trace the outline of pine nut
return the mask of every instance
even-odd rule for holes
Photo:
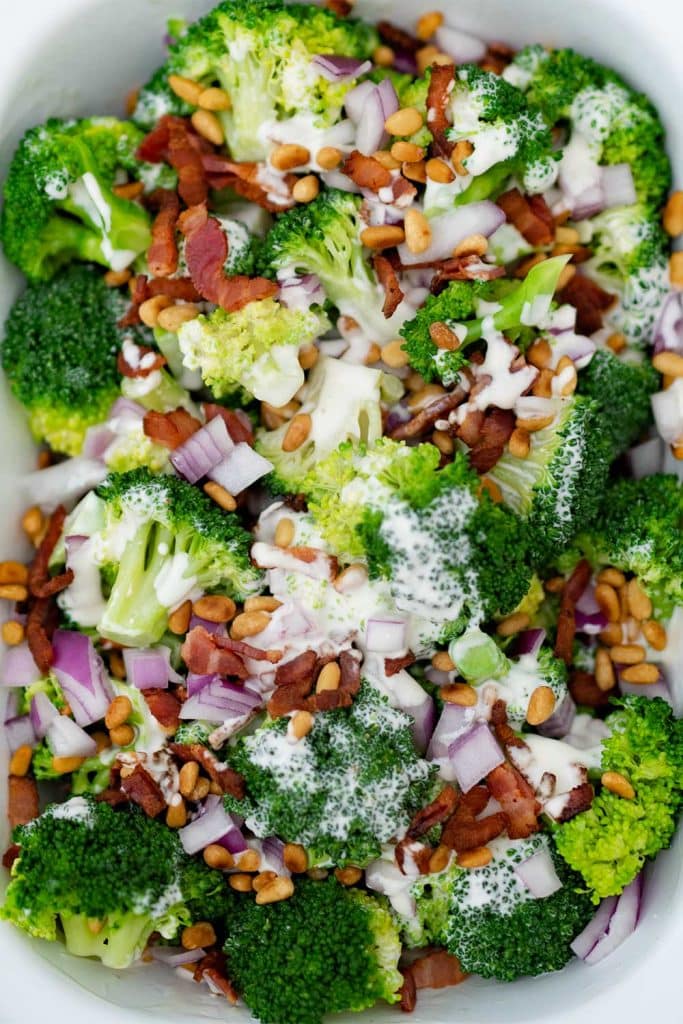
[[[381,67],[390,67],[393,65],[395,58],[395,54],[392,48],[387,45],[382,44],[375,48],[372,55],[372,59],[374,64]]]
[[[379,150],[372,153],[372,158],[381,165],[381,166],[390,171],[397,170],[401,167],[401,162],[395,159],[389,151],[383,150]]]
[[[554,377],[554,372],[549,368],[545,368],[540,371],[533,384],[532,389],[532,393],[535,397],[544,398],[551,398],[553,393],[552,388],[552,384]]]
[[[498,623],[496,627],[497,634],[504,637],[509,637],[527,628],[530,623],[530,619],[527,613],[517,612],[507,617]]]
[[[232,494],[223,487],[215,482],[211,481],[203,485],[204,492],[220,507],[229,512],[235,511],[237,507],[237,503]]]
[[[634,665],[643,662],[645,658],[645,650],[643,646],[639,644],[618,644],[611,647],[609,651],[611,659],[615,664]]]
[[[19,622],[12,620],[8,620],[2,624],[2,628],[1,633],[3,642],[8,646],[16,646],[22,643],[25,637],[25,630],[23,625]]]
[[[555,378],[562,376],[567,377],[560,390],[560,396],[567,397],[574,392],[578,382],[578,378],[576,368],[572,360],[567,356],[563,356],[559,361],[555,371]],[[565,371],[572,371],[566,374]]]
[[[369,366],[373,365],[379,362],[381,358],[381,350],[378,344],[374,342],[371,342],[368,347],[365,357],[363,361],[364,365]]]
[[[264,905],[284,900],[290,898],[294,892],[294,884],[290,877],[278,876],[261,889],[256,895],[255,902],[259,905]]]
[[[292,735],[298,740],[303,739],[312,730],[314,722],[313,715],[309,712],[305,710],[300,710],[292,717],[290,727]]]
[[[236,607],[235,603],[231,598],[221,595],[206,595],[194,602],[193,609],[195,615],[214,623],[226,623],[234,618],[236,611]]]
[[[440,688],[439,695],[445,702],[455,704],[459,706],[469,707],[477,705],[478,698],[476,690],[468,684],[457,682]]]
[[[179,790],[183,797],[190,798],[192,794],[199,777],[199,764],[195,761],[189,761],[182,765],[179,774]]]
[[[492,501],[498,504],[503,503],[503,497],[500,488],[495,481],[486,476],[480,478],[478,494],[480,498],[483,493],[487,493]]]
[[[10,760],[9,767],[9,774],[22,777],[26,775],[30,767],[32,756],[32,747],[26,743],[15,750]]]
[[[52,459],[50,451],[46,450],[43,450],[38,453],[36,465],[37,469],[40,470],[47,468],[52,464]]]
[[[265,871],[258,874],[253,880],[252,884],[254,891],[258,892],[268,884],[278,877],[276,871]]]
[[[256,635],[262,632],[268,625],[270,621],[270,615],[264,611],[257,611],[255,612],[244,612],[239,615],[233,620],[230,631],[231,638],[235,640],[241,640],[247,637]]]
[[[320,868],[316,867],[308,870],[307,873],[308,877],[315,881],[321,881],[327,878],[329,874],[328,870],[324,868]]]
[[[408,399],[408,406],[413,413],[425,408],[435,400],[445,394],[444,390],[440,385],[432,384],[426,384],[421,390],[413,393]]]
[[[559,276],[556,291],[558,292],[562,290],[576,274],[576,266],[570,263],[563,268]]]
[[[652,603],[649,597],[642,588],[636,578],[632,578],[628,583],[627,588],[628,605],[631,613],[637,620],[645,620],[650,618],[652,614]]]
[[[295,536],[295,525],[292,519],[284,517],[278,521],[274,536],[274,541],[277,546],[282,548],[286,548],[290,546]]]
[[[324,170],[332,170],[339,166],[343,157],[343,153],[335,147],[329,146],[324,146],[316,154],[315,162]]]
[[[669,197],[663,212],[663,225],[666,232],[672,237],[677,237],[683,233],[683,191],[675,191]]]
[[[649,645],[656,650],[660,651],[665,649],[667,645],[667,635],[663,626],[659,623],[653,620],[649,620],[642,624],[642,631]]]
[[[547,592],[555,594],[562,593],[565,585],[565,579],[561,576],[556,576],[549,579],[544,582],[544,587]]]
[[[308,855],[304,847],[299,844],[289,843],[284,845],[283,856],[283,862],[286,868],[293,873],[304,873],[308,867]]]
[[[269,159],[272,167],[281,171],[287,171],[308,164],[311,156],[309,151],[306,147],[296,144],[290,143],[277,146],[271,153]]]
[[[606,343],[610,350],[617,354],[623,350],[626,346],[626,339],[623,333],[615,332],[608,337]]]
[[[117,650],[113,650],[108,653],[108,661],[110,674],[114,676],[114,678],[121,680],[125,680],[127,675],[124,661],[121,652]]]
[[[437,183],[447,184],[451,182],[455,179],[455,175],[451,168],[441,159],[437,157],[428,160],[425,166],[426,174],[429,179]]]
[[[675,459],[679,461],[683,459],[683,444],[679,444],[671,446],[671,451]]]
[[[416,144],[400,140],[391,145],[391,156],[400,163],[415,163],[422,160],[424,156],[424,149]]]
[[[423,184],[426,183],[426,172],[423,159],[414,162],[408,161],[403,162],[402,167],[402,172],[404,177],[412,181]]]
[[[188,631],[192,610],[192,601],[186,600],[168,616],[168,629],[175,635],[183,635]]]
[[[332,661],[323,666],[318,676],[316,683],[316,693],[337,690],[339,687],[341,674],[339,666],[337,662]]]
[[[486,866],[492,859],[492,852],[488,847],[484,846],[460,853],[457,857],[457,865],[463,868],[473,869]]]
[[[109,734],[112,744],[122,747],[126,747],[132,744],[135,736],[134,730],[129,724],[124,724],[109,730]]]
[[[120,287],[128,282],[132,276],[130,270],[127,269],[119,271],[108,271],[104,274],[103,279],[107,287],[114,288]]]
[[[434,44],[429,44],[416,51],[415,56],[419,74],[422,75],[430,66],[439,52],[438,48]]]
[[[229,876],[228,881],[230,887],[236,891],[244,893],[249,892],[253,890],[253,877],[248,874],[238,873]]]
[[[92,738],[96,743],[97,751],[98,755],[102,751],[111,747],[111,742],[107,733],[99,730],[91,734]]]
[[[571,227],[559,225],[555,230],[555,240],[557,244],[572,245],[578,245],[580,242],[580,235],[577,229]]]
[[[482,256],[487,252],[488,246],[488,239],[482,234],[475,233],[467,237],[454,247],[453,254],[456,257],[468,255],[475,255]]]
[[[423,213],[416,208],[412,208],[406,211],[404,225],[406,244],[411,253],[418,254],[425,252],[430,246],[432,239],[432,233],[430,225]]]
[[[356,867],[348,866],[350,867],[339,868],[335,869],[334,874],[337,880],[344,886],[353,886],[362,878],[362,870]]]
[[[456,333],[449,328],[446,324],[440,321],[436,321],[429,326],[429,334],[431,339],[439,349],[447,351],[456,351],[460,346],[460,340]]]
[[[444,21],[444,15],[440,12],[434,11],[423,14],[418,20],[416,26],[415,35],[420,41],[425,42],[431,38]]]
[[[199,102],[199,98],[204,90],[202,86],[193,80],[173,74],[168,76],[168,84],[171,89],[177,96],[193,106],[197,106]]]
[[[530,447],[531,439],[529,433],[521,428],[518,427],[513,430],[508,443],[510,454],[514,457],[522,459],[526,459],[530,452]]]
[[[428,866],[430,873],[437,873],[443,871],[447,867],[450,860],[450,849],[441,843],[431,855]]]
[[[623,639],[623,629],[621,623],[616,622],[609,625],[599,633],[599,639],[604,645],[610,647],[616,644],[622,643]]]
[[[405,379],[405,383],[409,391],[412,392],[418,391],[425,386],[425,380],[420,374],[415,371],[411,371],[409,375]]]
[[[66,774],[77,770],[84,762],[85,758],[77,756],[72,756],[68,757],[52,757],[52,770],[57,774]]]
[[[283,604],[277,598],[266,596],[248,597],[244,603],[244,612],[259,611],[273,612]]]
[[[546,721],[552,714],[555,708],[556,701],[552,688],[542,685],[535,688],[530,697],[527,708],[526,720],[530,725],[535,726],[539,725]]]
[[[225,140],[224,132],[221,124],[218,118],[213,112],[203,109],[199,109],[191,115],[191,123],[197,133],[212,144],[218,146],[222,145]]]
[[[234,865],[234,857],[230,852],[219,844],[214,843],[208,845],[203,851],[203,858],[206,864],[211,868],[219,870],[230,870]]]
[[[257,850],[247,849],[238,857],[238,865],[240,869],[245,872],[255,872],[259,871],[261,864],[261,856]]]
[[[187,819],[187,812],[185,804],[181,797],[176,797],[172,803],[167,808],[165,819],[166,823],[169,828],[177,829],[185,826]]]
[[[404,229],[399,226],[387,225],[375,226],[365,228],[360,235],[361,242],[368,248],[377,249],[382,249],[392,247],[400,244],[405,241],[405,236]]]
[[[474,146],[467,140],[461,140],[456,143],[451,155],[451,162],[457,174],[463,176],[469,173],[463,162],[468,157],[474,152]]]
[[[408,364],[408,356],[406,352],[402,347],[404,343],[402,339],[394,339],[383,346],[381,350],[381,357],[383,362],[388,366],[392,368],[400,368]]]
[[[192,791],[190,799],[194,802],[198,802],[206,798],[211,790],[211,782],[205,777],[199,777]],[[222,792],[219,786],[219,793],[214,795],[222,795]]]
[[[29,538],[32,539],[38,535],[42,530],[45,522],[42,512],[36,505],[26,510],[21,519],[21,524],[22,528]]]
[[[201,92],[198,98],[198,105],[205,110],[214,111],[225,111],[230,109],[232,105],[230,97],[223,89],[216,87],[209,87]]]
[[[669,261],[669,275],[671,285],[676,288],[683,288],[683,251],[679,251],[671,254]]]
[[[554,419],[553,415],[546,416],[518,417],[516,421],[516,426],[531,433],[537,432],[544,429],[552,423]]]
[[[448,672],[452,671],[456,668],[455,664],[447,651],[439,651],[432,656],[431,663],[432,667],[439,671]]]
[[[200,922],[184,928],[181,934],[181,944],[184,949],[189,950],[199,949],[215,945],[217,939],[215,931],[212,925],[208,922]]]
[[[300,365],[303,370],[308,370],[315,366],[319,357],[319,351],[313,343],[302,347],[299,352],[298,360]]]
[[[352,563],[339,573],[333,583],[334,588],[340,593],[347,593],[357,589],[367,581],[368,577],[368,573],[366,567],[359,563]]]
[[[141,321],[148,327],[153,328],[157,326],[159,313],[164,309],[172,305],[172,301],[168,296],[162,295],[156,295],[142,302],[138,310]]]
[[[310,202],[318,196],[319,192],[319,179],[313,174],[309,174],[299,179],[294,185],[292,189],[292,196],[297,202],[304,203]]]
[[[597,582],[607,584],[617,589],[623,586],[626,581],[624,574],[619,570],[610,567],[603,570],[597,575]]]
[[[613,587],[607,584],[597,584],[595,591],[595,598],[601,610],[607,618],[608,622],[615,623],[620,621],[620,606],[617,594]]]
[[[159,327],[166,331],[173,333],[177,333],[183,324],[195,319],[199,314],[199,308],[193,303],[179,303],[165,308],[160,311],[157,318],[157,323]]]
[[[603,786],[611,792],[625,799],[634,799],[636,794],[634,789],[630,782],[620,773],[615,771],[605,771],[601,777],[601,782]]]
[[[660,672],[656,665],[644,662],[639,663],[641,664],[632,665],[627,668],[622,670],[620,674],[621,678],[624,682],[636,684],[647,685],[656,683],[660,677]]]
[[[292,452],[298,450],[306,441],[310,433],[312,426],[311,416],[306,413],[297,413],[290,422],[282,442],[282,450],[286,452]]]
[[[437,430],[432,433],[431,441],[439,450],[444,455],[452,455],[455,449],[455,444],[452,437],[447,432]]]
[[[139,181],[134,181],[119,185],[114,185],[112,191],[120,198],[134,200],[140,197],[144,192],[144,183]],[[121,278],[120,284],[125,284],[131,279],[132,275],[130,270],[117,272]],[[125,273],[129,276],[124,277]]]
[[[652,360],[652,364],[657,371],[675,378],[683,377],[683,356],[675,352],[669,351],[662,351],[654,356]]]
[[[526,360],[533,366],[541,370],[547,367],[550,361],[552,354],[551,347],[546,339],[537,339],[526,352]]]
[[[433,58],[432,63],[441,66],[454,66],[454,61],[453,57],[448,54],[441,52],[437,51],[436,55]]]
[[[598,647],[595,659],[595,679],[599,689],[604,692],[611,690],[614,686],[616,681],[613,665],[608,651],[603,647]]]
[[[132,702],[126,695],[121,695],[114,698],[109,705],[104,719],[106,727],[110,730],[124,724],[128,719],[132,712]]]
[[[385,129],[390,135],[397,136],[411,136],[420,130],[423,125],[423,116],[415,107],[405,107],[397,111],[388,117],[385,122]]]
[[[14,602],[22,602],[26,600],[28,596],[28,591],[26,586],[19,584],[2,584],[0,587],[0,599],[8,600]]]

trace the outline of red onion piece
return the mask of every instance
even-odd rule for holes
[[[300,277],[290,277],[281,281],[278,300],[289,309],[307,311],[314,305],[322,305],[325,301],[325,294],[320,281],[316,274],[310,274]]]
[[[487,46],[482,40],[468,33],[442,24],[435,33],[435,41],[440,50],[454,58],[456,64],[476,63],[484,57],[487,51]]]
[[[439,720],[433,733],[425,755],[426,759],[433,761],[447,758],[450,744],[469,727],[472,717],[472,709],[452,704],[446,704],[443,709]]]
[[[202,689],[209,684],[219,679],[218,675],[210,674],[204,675],[193,673],[188,673],[186,682],[188,697],[193,697]]]
[[[245,442],[240,442],[234,446],[231,452],[217,464],[210,469],[207,474],[210,479],[227,489],[233,495],[239,494],[258,480],[269,473],[273,468],[272,464]]]
[[[434,731],[436,720],[436,711],[434,702],[430,696],[426,694],[426,700],[410,710],[406,709],[413,719],[412,735],[415,746],[418,752],[422,754],[427,749]]]
[[[407,626],[405,620],[399,619],[370,618],[367,622],[366,635],[366,646],[368,651],[377,653],[390,654],[405,650]]]
[[[225,623],[220,623],[212,622],[199,616],[192,614],[189,625],[188,632],[197,626],[201,626],[212,635],[223,636],[227,636],[227,628]]]
[[[605,208],[633,205],[638,201],[631,166],[627,163],[622,163],[601,167],[601,183],[603,192]]]
[[[608,622],[607,618],[600,609],[592,613],[586,613],[577,609],[575,615],[576,631],[590,636],[596,635],[603,631],[607,626]]]
[[[89,459],[102,460],[109,446],[115,438],[115,434],[107,423],[91,426],[86,432],[82,449],[82,455]]]
[[[467,792],[491,771],[504,762],[505,758],[502,750],[487,725],[483,723],[474,727],[451,743],[448,749],[448,759],[453,768],[459,785],[463,792]]]
[[[2,664],[2,671],[0,679],[0,685],[9,687],[30,685],[41,678],[41,673],[34,660],[26,642],[7,648],[4,653]]]
[[[291,872],[285,867],[284,860],[284,843],[276,836],[267,837],[260,841],[261,862],[260,871],[270,870],[274,871],[279,875],[291,876]]]
[[[395,50],[393,67],[397,72],[413,75],[417,75],[418,72],[417,63],[414,56],[410,52],[403,50]]]
[[[331,82],[340,83],[361,76],[373,68],[370,60],[362,61],[349,57],[332,55],[316,54],[311,61],[311,65],[320,76]]]
[[[74,631],[56,630],[53,639],[54,662],[53,671],[62,688],[70,706],[76,723],[82,726],[88,725],[104,717],[111,699],[110,689],[102,660],[96,652],[91,639],[84,634]]]
[[[178,683],[184,680],[170,667],[170,652],[167,647],[160,645],[152,648],[124,649],[123,656],[128,683],[141,690],[156,688],[168,688],[169,681]]]
[[[592,949],[584,958],[585,962],[592,965],[598,963],[609,955],[631,935],[637,926],[642,897],[642,872],[624,890],[618,898],[617,904],[609,920],[604,934],[596,943]]]
[[[170,967],[177,967],[185,964],[197,962],[206,955],[206,951],[201,948],[190,950],[186,950],[182,947],[166,946],[154,946],[149,948],[149,953],[153,959]]]
[[[14,718],[19,717],[19,712],[20,692],[19,688],[11,688],[7,694],[7,698],[5,704],[3,721],[5,723]]]
[[[262,698],[245,687],[240,687],[217,678],[203,686],[199,687],[196,693],[183,703],[180,713],[180,719],[202,719],[208,721],[221,723],[234,718],[237,728],[249,719],[254,712],[262,703]]]
[[[496,204],[487,200],[467,204],[451,212],[430,219],[430,226],[432,233],[432,240],[427,250],[418,254],[412,253],[405,243],[399,245],[398,250],[401,263],[406,266],[418,263],[447,258],[451,255],[454,248],[462,241],[473,234],[481,234],[487,237],[494,233],[505,221],[505,214]]]
[[[29,504],[35,504],[47,511],[52,511],[60,504],[69,507],[78,499],[101,483],[107,473],[106,468],[100,460],[76,456],[42,470],[30,473],[23,477],[20,484],[22,498]]]
[[[60,714],[50,724],[46,734],[46,738],[53,755],[57,757],[86,757],[93,756],[97,751],[96,741],[90,736],[75,722],[66,716]]]
[[[515,867],[515,872],[535,899],[546,898],[562,888],[562,883],[557,875],[551,855],[547,849],[542,849]]]
[[[384,126],[386,119],[378,86],[375,86],[373,90],[369,93],[364,103],[361,116],[358,122],[356,138],[356,148],[365,155],[371,155],[376,151],[382,148],[388,137]]]
[[[574,701],[570,694],[566,693],[564,697],[548,719],[537,727],[539,733],[545,737],[561,739],[570,732],[576,713],[576,706]]]
[[[144,407],[132,400],[122,396],[115,401],[110,410],[108,416],[109,420],[117,418],[124,415],[129,416],[133,416],[142,421],[146,411]]]
[[[179,830],[178,834],[184,849],[188,855],[193,855],[212,843],[221,841],[230,833],[239,830],[231,817],[225,810],[220,798],[213,795],[206,800],[204,813],[189,824]]]
[[[32,698],[30,710],[30,717],[33,728],[38,739],[42,739],[46,734],[51,723],[58,717],[60,713],[54,705],[44,693],[38,692]]]
[[[205,476],[231,453],[235,446],[228,432],[227,427],[222,417],[216,416],[171,453],[170,460],[177,472],[189,482],[193,484]]]
[[[568,356],[579,370],[585,368],[590,362],[596,350],[596,343],[589,338],[575,333],[572,328],[556,334],[556,339],[552,346],[554,359],[557,363],[562,356]]]
[[[681,380],[676,380],[670,387],[651,396],[651,404],[657,430],[662,439],[669,444],[677,444],[683,437],[683,385],[679,386]]]
[[[519,656],[529,654],[534,655],[538,654],[546,638],[546,631],[543,629],[527,629],[517,636],[515,647],[515,653]]]
[[[376,86],[379,96],[383,114],[385,121],[400,108],[400,104],[396,90],[390,78],[385,78]]]
[[[368,97],[375,89],[374,83],[366,80],[347,92],[344,98],[344,104],[348,117],[357,125],[363,113],[363,107],[365,102]]]
[[[683,354],[683,292],[673,291],[668,293],[662,305],[657,323],[654,330],[654,350],[656,355],[661,351],[668,350]]]
[[[33,747],[36,742],[36,737],[30,715],[23,715],[9,720],[4,723],[4,730],[10,753],[14,753],[19,747],[26,745]]]
[[[595,915],[581,933],[571,942],[570,947],[577,957],[583,960],[587,957],[607,931],[612,916],[615,910],[618,898],[614,895],[602,900]]]

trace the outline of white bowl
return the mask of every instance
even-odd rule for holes
[[[122,112],[125,94],[161,62],[165,18],[170,14],[195,16],[209,8],[211,0],[28,0],[11,10],[4,0],[4,55],[0,67],[0,176],[22,131],[48,116]],[[673,849],[661,855],[649,872],[643,916],[636,932],[611,958],[592,968],[575,961],[563,972],[507,985],[471,979],[456,989],[420,994],[414,1024],[443,1024],[454,1019],[463,1024],[572,1024],[600,1019],[603,1024],[634,1024],[658,1019],[682,1021],[676,972],[683,935],[683,889],[680,878],[681,836]],[[451,24],[519,45],[534,41],[555,45],[571,45],[611,65],[649,93],[659,107],[669,128],[669,147],[681,182],[683,163],[683,128],[680,105],[683,94],[683,65],[680,59],[683,11],[679,0],[592,0],[485,0],[436,3],[432,0],[361,0],[358,10],[376,17],[404,18],[408,25],[424,10],[443,8]],[[192,1023],[201,1019],[248,1021],[245,1008],[230,1009],[226,1003],[156,965],[143,965],[125,972],[112,972],[92,962],[66,956],[58,945],[31,941],[5,924],[0,924],[0,1023],[11,1024],[44,1018],[56,1024],[81,1024],[96,1018],[100,1024],[148,1021]],[[16,524],[22,503],[18,479],[35,461],[22,415],[4,387],[0,413],[0,487],[3,515],[0,527],[0,558],[16,557],[23,546]],[[19,275],[4,262],[0,270],[0,322],[20,286]],[[384,1008],[339,1019],[344,1024],[406,1021],[400,1011]],[[7,846],[4,783],[0,785],[0,850]],[[6,777],[7,749],[0,734],[0,780]]]

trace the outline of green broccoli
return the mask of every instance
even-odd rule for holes
[[[75,260],[95,262],[115,270],[121,270],[130,265],[151,243],[149,214],[138,203],[117,196],[112,189],[120,170],[137,173],[135,151],[142,136],[133,125],[110,118],[92,118],[78,121],[51,120],[26,132],[12,160],[4,187],[5,200],[0,227],[0,237],[6,254],[30,279],[47,280],[65,263]]]
[[[38,693],[44,693],[54,706],[60,710],[67,704],[61,686],[52,672],[31,684],[21,687],[19,691],[18,715],[29,714],[33,697]]]
[[[76,796],[62,805],[51,805],[38,819],[15,830],[14,839],[20,847],[0,916],[33,936],[55,942],[61,928],[68,951],[77,956],[95,956],[110,968],[123,969],[139,958],[152,932],[159,932],[166,940],[175,938],[180,928],[198,919],[206,919],[207,911],[213,909],[212,917],[222,919],[231,899],[222,875],[186,858],[177,834],[135,808],[117,812],[103,802]]]
[[[648,359],[627,361],[607,349],[601,349],[596,352],[588,366],[580,371],[577,391],[597,403],[600,411],[602,429],[609,435],[613,457],[623,453],[643,436],[652,422],[652,412],[650,396],[660,388],[660,377]]]
[[[287,6],[280,0],[225,0],[194,24],[170,49],[168,59],[141,91],[132,119],[146,130],[153,128],[160,116],[169,113],[188,115],[193,108],[173,93],[167,81],[170,75],[188,78],[206,87],[216,84],[227,92],[231,100],[230,110],[218,112],[230,150],[235,160],[265,160],[269,147],[261,129],[267,123],[306,114],[321,131],[340,120],[345,93],[354,85],[353,79],[334,84],[311,70],[311,59],[317,54],[332,54],[364,59],[370,57],[378,42],[375,30],[359,20],[339,18],[329,10],[296,3]]]
[[[27,409],[32,433],[38,442],[44,440],[56,451],[71,455],[79,454],[88,427],[104,420],[120,392],[120,375],[117,368],[117,356],[126,333],[116,323],[127,307],[123,295],[105,285],[101,276],[90,267],[72,266],[49,282],[30,284],[11,309],[6,325],[2,349],[2,364],[14,395]]]
[[[607,718],[612,734],[602,742],[601,770],[619,772],[629,781],[635,791],[635,799],[625,799],[603,788],[595,798],[590,808],[559,827],[554,834],[557,849],[569,865],[581,874],[593,894],[594,903],[607,896],[619,894],[639,873],[646,859],[669,845],[675,831],[678,814],[683,802],[683,722],[675,719],[669,705],[660,698],[628,697],[619,702],[621,707]]]
[[[304,383],[304,374],[298,360],[299,348],[312,342],[329,328],[329,320],[321,313],[289,309],[272,298],[267,298],[249,304],[237,312],[228,312],[219,308],[208,316],[203,315],[182,325],[178,336],[186,368],[200,370],[204,381],[219,399],[243,390],[249,394],[276,407],[285,406]]]
[[[443,946],[460,960],[463,970],[506,981],[561,969],[573,956],[570,944],[592,917],[594,910],[589,896],[578,889],[579,877],[567,867],[552,849],[546,835],[538,834],[526,840],[512,840],[496,849],[493,860],[486,866],[473,871],[453,866],[440,875],[424,875],[411,888],[423,936],[427,941]],[[515,870],[520,863],[536,855],[551,857],[561,887],[545,898],[533,898]],[[417,931],[413,924],[409,934]]]
[[[247,827],[260,837],[276,834],[286,840],[307,846],[311,863],[363,866],[380,855],[381,845],[406,829],[414,812],[429,802],[433,769],[414,752],[410,716],[389,706],[386,698],[365,681],[352,706],[315,715],[312,732],[294,744],[287,736],[288,718],[269,721],[252,733],[239,739],[229,758],[229,764],[246,779],[246,795],[242,802],[226,797],[228,809],[245,817]]]
[[[228,971],[252,1012],[264,1024],[319,1024],[328,1013],[365,1010],[379,1001],[397,1002],[403,979],[398,967],[401,946],[398,932],[384,901],[359,890],[344,888],[334,878],[316,882],[305,878],[297,882],[293,896],[289,899],[259,907],[250,897],[240,898],[228,923],[228,936],[224,947]]]

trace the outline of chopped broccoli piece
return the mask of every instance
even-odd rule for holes
[[[17,715],[29,714],[33,697],[38,693],[44,693],[59,711],[66,705],[66,701],[61,686],[52,672],[32,684],[21,687]]]
[[[652,423],[652,412],[650,396],[660,388],[660,377],[649,360],[628,362],[605,348],[596,352],[588,366],[579,373],[578,392],[596,402],[600,411],[602,428],[609,436],[613,457],[622,453],[638,441]]]

